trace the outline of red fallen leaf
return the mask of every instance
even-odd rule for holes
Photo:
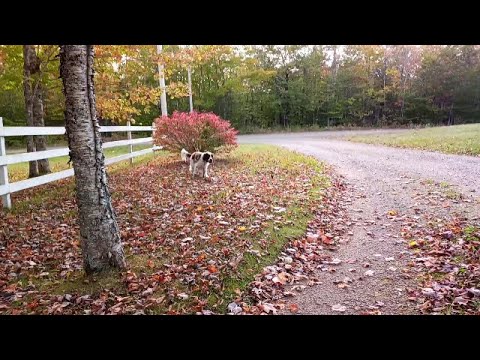
[[[298,305],[296,304],[290,304],[289,308],[290,312],[295,313],[297,313],[299,309],[298,310]]]
[[[152,279],[157,282],[162,283],[164,282],[165,278],[165,276],[161,274],[156,274],[152,276]]]
[[[31,302],[28,305],[27,303],[27,308],[31,310],[36,309],[34,308],[38,307],[39,303],[38,304],[38,299],[35,299],[35,300]]]
[[[210,273],[214,273],[218,272],[218,270],[215,265],[209,265],[207,268],[207,269]]]
[[[147,262],[147,266],[150,268],[153,268],[154,266],[154,262],[152,260],[148,260]]]
[[[140,232],[138,235],[138,237],[145,237],[146,233],[145,235],[145,232]]]
[[[202,254],[198,256],[195,261],[198,262],[199,262],[203,261],[206,257],[206,255],[204,254]]]
[[[321,237],[323,243],[331,245],[329,244],[333,244],[333,239],[329,238],[326,236],[322,234]]]
[[[212,244],[216,243],[220,240],[219,236],[215,235],[213,236],[212,237],[209,242]]]

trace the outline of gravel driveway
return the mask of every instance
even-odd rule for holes
[[[401,237],[402,217],[429,214],[447,216],[454,213],[475,219],[480,213],[478,202],[480,179],[480,158],[476,157],[449,155],[416,150],[409,150],[342,141],[341,136],[359,133],[377,132],[392,132],[396,130],[374,131],[327,132],[260,135],[245,135],[239,137],[239,143],[259,143],[280,145],[315,157],[332,165],[347,180],[350,200],[348,211],[353,223],[348,242],[342,245],[336,255],[342,262],[335,272],[320,272],[318,276],[322,284],[305,289],[303,293],[289,301],[298,304],[300,314],[334,314],[339,312],[331,310],[334,305],[344,305],[344,314],[357,314],[373,309],[380,309],[382,314],[409,314],[418,313],[415,307],[408,299],[408,289],[416,283],[415,275],[408,271],[409,251]],[[435,206],[429,197],[447,188],[451,193],[462,193],[463,200],[453,202],[450,207]],[[339,288],[336,284],[347,276],[353,280],[348,289]],[[387,218],[388,211],[395,211],[400,215],[397,221]],[[438,186],[432,189],[434,181]]]

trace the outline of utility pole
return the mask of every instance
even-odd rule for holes
[[[158,64],[159,78],[159,83],[161,91],[161,99],[160,97],[161,105],[161,110],[162,116],[168,116],[167,108],[166,95],[165,79],[164,74],[164,67],[160,60],[159,60]],[[161,54],[162,50],[162,45],[157,45],[157,54]]]
[[[193,111],[193,106],[192,91],[191,74],[191,67],[189,64],[188,69],[188,79],[189,95],[190,113],[194,112]]]

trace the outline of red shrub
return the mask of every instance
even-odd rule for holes
[[[174,112],[171,117],[163,116],[155,120],[155,126],[154,139],[155,145],[162,146],[171,151],[179,151],[183,148],[190,152],[197,151],[213,151],[220,147],[230,145],[236,145],[236,136],[239,132],[232,127],[230,122],[222,119],[213,113],[201,113],[195,112],[191,113],[179,112]]]

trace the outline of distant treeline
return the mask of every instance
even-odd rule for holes
[[[211,111],[230,121],[238,129],[245,132],[254,129],[344,126],[396,126],[461,124],[480,121],[480,47],[476,45],[420,46],[401,45],[387,46],[380,45],[244,46],[198,46],[187,49],[173,45],[164,47],[164,57],[159,59],[165,63],[169,114],[175,110],[189,111],[186,68],[191,67],[193,100],[195,111]],[[97,46],[96,79],[99,117],[122,124],[131,117],[138,124],[148,125],[159,115],[158,102],[158,70],[155,46]],[[7,124],[21,124],[25,117],[22,83],[22,45],[16,46],[0,46],[0,114]],[[58,59],[52,56],[44,68],[44,104],[46,125],[57,125],[63,123],[63,98],[58,72]]]

